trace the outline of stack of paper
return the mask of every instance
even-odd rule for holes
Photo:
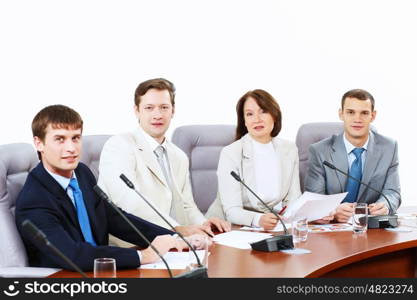
[[[30,278],[46,277],[51,275],[61,270],[62,269],[52,268],[30,267],[3,267],[5,268],[0,268],[0,277],[15,278],[19,277]]]
[[[239,231],[232,231],[220,234],[217,234],[213,239],[213,241],[219,244],[231,247],[242,249],[251,249],[250,243],[256,242],[264,239],[272,237],[272,235],[268,233],[249,232]]]
[[[197,263],[196,257],[188,252],[167,252],[164,256],[164,258],[167,262],[168,266],[172,269],[185,269],[189,264],[193,263]],[[160,260],[154,263],[141,265],[140,268],[145,269],[166,269],[166,267],[162,260]],[[203,261],[205,254],[205,250],[195,250],[200,260]]]
[[[239,230],[257,231],[277,232],[281,232],[284,231],[283,226],[280,222],[272,229],[270,230],[264,230],[264,228],[260,227],[254,227],[244,226],[238,229],[241,229]],[[291,229],[291,224],[284,223],[287,229],[287,230]]]

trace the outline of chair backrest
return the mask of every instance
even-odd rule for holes
[[[217,193],[217,177],[216,173],[218,165],[220,153],[223,147],[229,145],[234,141],[236,126],[232,125],[189,125],[176,128],[172,136],[172,142],[175,144],[187,154],[190,164],[190,174],[193,194],[195,202],[201,211],[205,213],[215,198]]]
[[[22,267],[28,265],[28,261],[26,251],[20,236],[17,230],[14,216],[16,199],[24,184],[29,171],[36,166],[39,161],[35,150],[32,145],[25,143],[16,143],[12,144],[0,145],[0,238],[3,240],[0,243],[0,267]]]
[[[302,191],[304,191],[304,179],[306,175],[308,168],[309,151],[308,150],[310,145],[335,134],[340,134],[343,130],[343,122],[319,122],[317,123],[307,123],[302,125],[299,129],[297,133],[296,140],[296,144],[298,148],[299,156],[299,165],[300,183]]]
[[[112,135],[87,135],[83,137],[83,143],[82,152],[80,160],[82,162],[88,166],[98,180],[99,170],[99,164],[101,152],[103,147],[105,143]]]

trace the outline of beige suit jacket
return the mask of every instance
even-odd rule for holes
[[[177,198],[175,209],[176,221],[169,217],[172,200],[171,191],[153,152],[145,139],[141,130],[137,129],[132,132],[113,136],[104,144],[100,159],[98,184],[109,196],[114,203],[124,210],[148,221],[166,228],[170,228],[133,190],[129,189],[119,177],[122,172],[132,181],[136,188],[164,214],[174,226],[180,225],[203,224],[206,220],[196,205],[193,198],[189,176],[189,162],[185,153],[169,141],[165,142],[175,188],[174,192]]]
[[[231,171],[235,171],[252,190],[256,191],[256,181],[254,168],[253,147],[250,136],[247,134],[239,140],[224,148],[221,153],[217,172],[218,180],[218,194],[216,199],[207,212],[206,217],[216,216],[225,218],[232,223],[250,226],[256,214],[269,212],[251,193],[230,175]],[[282,201],[284,206],[296,199],[301,195],[299,179],[299,162],[297,146],[293,143],[279,138],[273,138],[272,142],[280,162],[281,170],[281,192],[279,198],[267,204],[272,207]],[[252,203],[259,203],[256,207]]]

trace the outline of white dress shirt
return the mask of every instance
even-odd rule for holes
[[[350,143],[347,139],[345,134],[344,133],[343,138],[344,142],[347,153],[348,162],[349,166],[349,171],[352,165],[352,164],[356,158],[356,157],[352,151],[353,149],[358,148],[363,148],[366,150],[364,151],[363,151],[361,155],[362,163],[362,174],[364,169],[366,159],[367,149],[368,144],[369,140],[369,136],[368,138],[364,145],[361,147],[356,147]]]

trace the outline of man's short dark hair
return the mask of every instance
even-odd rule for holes
[[[343,109],[346,98],[354,98],[356,99],[365,101],[369,99],[371,102],[372,107],[372,111],[374,111],[375,103],[375,101],[373,97],[370,93],[365,90],[361,89],[354,89],[345,93],[342,98],[341,105],[342,111]]]

